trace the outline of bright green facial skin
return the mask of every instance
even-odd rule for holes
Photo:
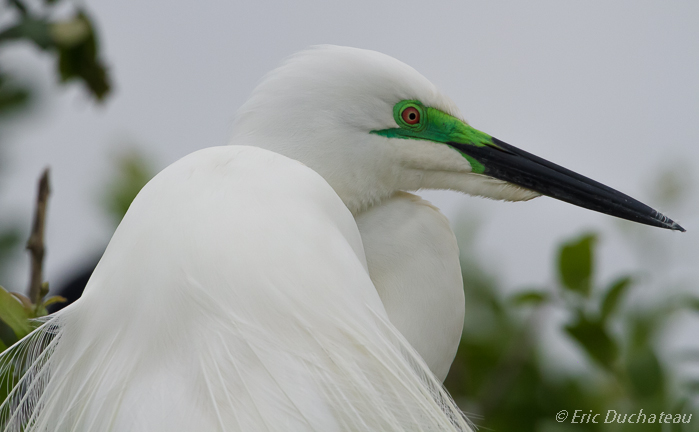
[[[437,109],[424,106],[421,102],[414,100],[404,100],[396,104],[393,109],[394,118],[399,127],[387,129],[370,131],[375,134],[390,138],[414,139],[427,140],[446,144],[450,142],[481,147],[486,146],[497,147],[493,142],[491,136],[475,129],[458,119]],[[402,117],[403,110],[411,107],[417,109],[420,114],[420,121],[413,125],[406,123]],[[473,157],[460,152],[464,158],[468,160],[472,168],[472,172],[481,174],[485,171],[485,167]]]

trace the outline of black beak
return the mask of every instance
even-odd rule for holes
[[[620,192],[595,181],[512,146],[495,138],[491,138],[494,145],[480,147],[450,142],[446,144],[475,159],[485,167],[484,175],[512,183],[517,185],[566,202],[595,211],[640,223],[673,230],[686,231],[680,225],[648,206]]]

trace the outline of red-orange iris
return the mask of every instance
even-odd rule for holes
[[[404,122],[410,125],[417,124],[420,120],[420,111],[413,107],[408,107],[402,111],[401,116]]]

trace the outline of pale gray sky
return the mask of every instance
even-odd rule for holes
[[[30,216],[36,179],[44,165],[52,165],[53,193],[50,204],[47,263],[49,280],[58,281],[84,258],[101,249],[110,237],[112,226],[97,206],[97,195],[112,170],[111,157],[126,143],[137,143],[163,167],[180,157],[202,147],[226,144],[235,112],[263,76],[289,54],[313,44],[329,43],[373,49],[392,55],[416,68],[455,100],[472,125],[503,140],[632,195],[670,215],[689,230],[685,235],[646,228],[635,236],[651,235],[667,244],[662,255],[678,262],[677,270],[698,279],[694,263],[699,256],[699,214],[696,171],[699,160],[699,3],[691,1],[460,1],[244,2],[120,1],[93,0],[85,2],[99,26],[104,55],[113,75],[115,92],[104,106],[93,106],[78,86],[56,87],[49,60],[23,44],[0,52],[2,68],[26,75],[42,87],[44,110],[5,128],[4,170],[0,192],[0,218]],[[602,250],[602,272],[606,275],[643,265],[613,228],[613,218],[545,198],[514,204],[489,201],[447,192],[426,193],[454,222],[460,210],[477,215],[485,222],[478,242],[482,257],[510,288],[543,283],[550,279],[554,243],[587,229],[607,231]],[[649,186],[662,169],[676,169],[695,189],[690,203],[678,209],[665,209],[648,194]],[[18,267],[15,283],[24,286],[26,267]]]

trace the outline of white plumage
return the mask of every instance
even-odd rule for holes
[[[297,54],[265,78],[237,114],[231,146],[204,149],[185,157],[158,174],[138,195],[114,235],[80,300],[50,318],[43,326],[0,357],[0,366],[15,388],[0,408],[0,419],[6,431],[42,432],[47,431],[470,431],[470,427],[441,385],[456,352],[465,316],[457,242],[445,218],[432,206],[405,191],[427,188],[452,189],[497,199],[526,200],[544,193],[575,204],[633,220],[682,231],[681,227],[648,207],[616,191],[515,148],[466,125],[454,104],[411,67],[377,52],[324,45]]]
[[[378,206],[374,206],[358,215],[356,221],[361,234],[370,274],[390,320],[417,351],[440,381],[445,379],[458,348],[464,321],[464,296],[458,246],[448,221],[434,206],[414,195],[403,192],[398,192]]]
[[[469,430],[465,420],[440,385],[456,352],[463,322],[463,294],[456,242],[445,218],[421,199],[397,191],[417,188],[416,167],[402,168],[400,160],[386,157],[386,139],[367,132],[394,123],[390,115],[392,99],[405,97],[417,81],[418,95],[454,113],[457,108],[412,68],[379,53],[340,47],[319,47],[297,55],[265,79],[239,113],[231,147],[210,148],[189,155],[158,174],[138,195],[113,237],[80,300],[52,318],[42,328],[2,357],[6,367],[19,361],[27,373],[1,409],[7,430],[56,431],[296,430],[337,431],[376,430]],[[438,379],[396,329],[391,320],[420,351]],[[325,177],[297,162],[269,151],[240,145],[266,147],[303,162]],[[447,162],[463,172],[471,169],[456,157]],[[437,159],[444,149],[434,148],[428,158]]]
[[[29,374],[28,400],[18,393],[3,408],[8,430],[21,430],[19,425],[28,420],[32,431],[213,431],[468,430],[460,414],[421,360],[388,321],[385,309],[368,275],[361,238],[351,214],[331,188],[318,174],[301,164],[280,155],[254,147],[234,146],[204,149],[186,157],[161,172],[141,191],[114,235],[81,300],[51,319],[43,328],[56,334],[48,348],[48,358]]]

